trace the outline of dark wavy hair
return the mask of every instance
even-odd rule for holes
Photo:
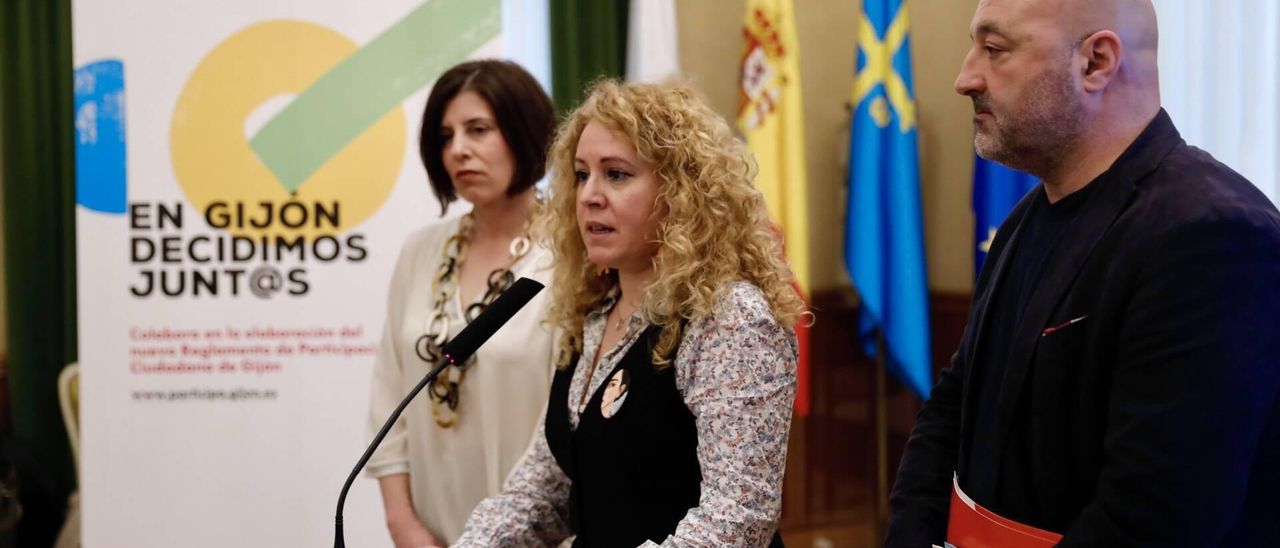
[[[419,153],[428,175],[431,186],[442,207],[442,215],[457,198],[456,191],[443,161],[443,138],[439,129],[447,106],[456,96],[465,91],[475,92],[485,100],[492,111],[497,125],[515,160],[513,176],[507,195],[514,196],[533,186],[545,173],[548,146],[555,129],[555,116],[553,104],[538,82],[523,68],[514,62],[498,60],[477,60],[456,65],[439,77],[431,91],[424,110],[419,139]]]

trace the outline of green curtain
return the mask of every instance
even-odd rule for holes
[[[75,261],[73,113],[70,0],[5,0],[0,11],[0,130],[2,134],[5,256],[8,339],[9,397],[12,421],[7,435],[29,451],[50,478],[54,492],[63,498],[75,486],[75,475],[57,396],[57,378],[64,365],[77,359]]]
[[[585,87],[599,77],[624,77],[625,69],[629,0],[550,0],[551,59],[553,98],[557,110],[562,116],[580,104]]]

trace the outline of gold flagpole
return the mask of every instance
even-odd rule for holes
[[[886,531],[889,512],[888,493],[888,446],[887,403],[885,344],[882,330],[876,329],[875,408],[876,445],[877,453],[876,490],[876,544],[882,542]]]

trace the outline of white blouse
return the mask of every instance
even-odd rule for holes
[[[410,403],[367,464],[366,475],[376,478],[401,473],[409,473],[412,501],[420,520],[442,541],[453,543],[461,534],[468,515],[481,500],[499,492],[508,474],[528,446],[544,408],[554,370],[554,336],[544,322],[551,299],[549,288],[543,290],[477,351],[461,384],[456,424],[447,430],[436,425],[427,388]],[[385,324],[372,379],[367,437],[370,441],[402,399],[435,364],[426,363],[415,354],[415,341],[426,332],[428,318],[435,305],[432,287],[446,240],[458,230],[458,218],[430,225],[411,234],[402,249],[390,287]],[[512,269],[516,277],[529,277],[548,285],[551,275],[551,252],[536,245]],[[456,295],[446,306],[451,339],[463,328],[463,307]]]

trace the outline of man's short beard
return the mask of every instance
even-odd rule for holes
[[[1072,77],[1065,65],[1051,68],[1036,76],[1024,91],[1020,102],[1013,110],[995,114],[989,123],[994,123],[996,128],[975,132],[974,143],[977,154],[986,159],[1041,177],[1054,172],[1070,151],[1074,149],[1082,135],[1085,123],[1083,108],[1075,91]],[[975,106],[990,104],[982,97],[974,97]]]

